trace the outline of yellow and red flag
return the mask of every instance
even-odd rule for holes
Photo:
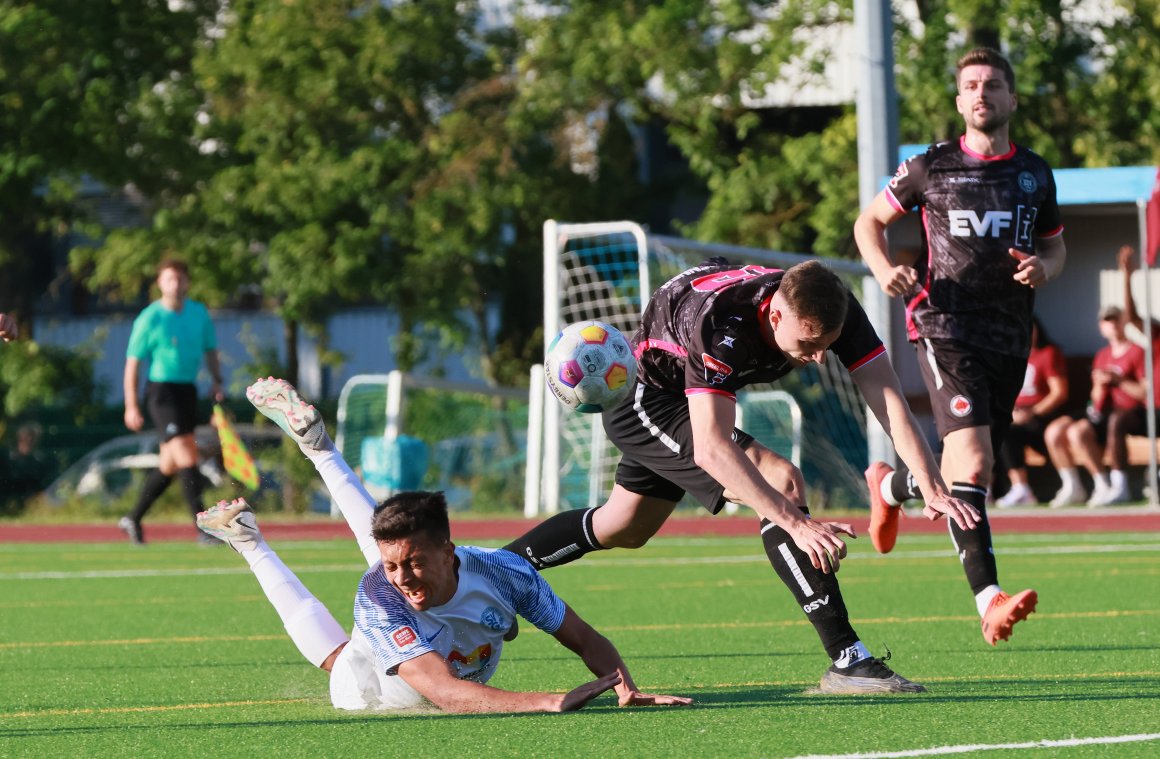
[[[254,460],[243,443],[221,406],[214,404],[211,422],[218,432],[224,468],[233,478],[251,490],[256,491],[259,486],[259,478]]]

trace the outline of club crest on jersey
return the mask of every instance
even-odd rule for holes
[[[964,395],[956,395],[950,400],[949,407],[950,412],[955,416],[961,418],[966,416],[971,413],[973,406],[972,401]]]
[[[499,610],[489,605],[483,612],[480,620],[482,624],[491,629],[496,631],[507,630],[510,626],[504,614]]]
[[[391,636],[394,642],[401,652],[415,645],[418,641],[418,636],[410,626],[404,626],[393,632]]]
[[[731,375],[733,371],[732,367],[722,361],[713,357],[706,353],[702,353],[702,360],[706,368],[705,375],[705,380],[711,384],[718,384],[722,383]]]
[[[1038,188],[1038,183],[1033,174],[1027,171],[1023,171],[1018,175],[1017,182],[1020,189],[1024,192],[1029,194],[1035,192]]]

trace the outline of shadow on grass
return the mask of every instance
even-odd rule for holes
[[[981,703],[1000,704],[1065,702],[1094,703],[1160,701],[1160,689],[1156,680],[1148,677],[1077,678],[1027,678],[1019,682],[1015,693],[1011,681],[971,681],[962,685],[974,692],[955,694],[955,683],[938,684],[926,694],[891,694],[856,696],[806,694],[800,686],[745,686],[704,689],[674,689],[695,699],[695,703],[687,707],[634,707],[622,709],[606,695],[582,710],[563,717],[570,720],[602,718],[610,714],[644,710],[658,714],[672,714],[676,718],[690,710],[733,710],[760,707],[785,707],[827,710],[843,706],[856,707],[872,703],[877,706],[894,705],[909,708],[920,705]],[[0,729],[0,738],[59,737],[66,735],[94,735],[131,730],[171,731],[175,730],[240,729],[377,724],[398,720],[417,721],[544,717],[544,713],[447,714],[429,710],[401,710],[396,712],[336,712],[333,718],[309,719],[298,718],[238,721],[201,721],[186,723],[149,723],[69,727],[59,723],[68,717],[56,713],[43,715],[57,722],[49,727],[8,727]],[[36,713],[29,713],[25,719],[38,719]],[[317,708],[327,708],[320,697]],[[86,714],[87,719],[102,716]]]

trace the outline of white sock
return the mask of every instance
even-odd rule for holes
[[[1110,487],[1118,493],[1127,489],[1127,474],[1122,470],[1114,469],[1109,472]]]
[[[871,654],[860,640],[853,645],[846,648],[833,663],[836,668],[847,668],[865,659],[871,658]]]
[[[341,645],[349,641],[347,634],[325,607],[310,593],[296,576],[263,540],[255,549],[239,552],[246,560],[263,591],[282,621],[287,632],[303,656],[315,666],[319,666]]]
[[[1007,495],[1012,498],[1017,498],[1028,494],[1031,492],[1027,484],[1023,483],[1013,483],[1010,488]]]
[[[369,566],[374,566],[382,560],[376,541],[371,537],[371,525],[376,502],[335,447],[325,451],[311,453],[310,459],[321,476],[328,490],[347,522]]]
[[[990,585],[975,595],[975,599],[979,616],[983,617],[992,600],[1001,592],[1001,588],[997,585]]]
[[[889,505],[894,506],[898,506],[902,504],[893,496],[891,488],[891,481],[893,476],[893,472],[891,475],[884,477],[880,482],[880,493],[885,502]]]
[[[1097,472],[1092,475],[1093,477],[1094,486],[1095,490],[1105,492],[1110,490],[1111,486],[1105,473],[1101,472]]]
[[[1058,473],[1061,478],[1063,488],[1077,489],[1080,484],[1078,469],[1074,466],[1060,469]]]

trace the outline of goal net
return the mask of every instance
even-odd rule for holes
[[[785,268],[813,257],[798,254],[692,241],[676,237],[647,234],[637,223],[568,224],[549,221],[544,225],[544,348],[565,324],[592,319],[605,321],[631,336],[651,292],[675,275],[717,254],[736,262]],[[744,428],[766,446],[784,455],[793,450],[806,477],[810,508],[860,508],[868,503],[861,471],[868,465],[867,419],[864,404],[848,373],[836,359],[795,371],[775,384],[749,386],[738,397]],[[605,438],[599,416],[570,412],[548,395],[543,411],[542,472],[539,484],[528,482],[528,513],[600,505],[612,486],[619,453]],[[868,270],[858,262],[825,260],[859,296]]]

